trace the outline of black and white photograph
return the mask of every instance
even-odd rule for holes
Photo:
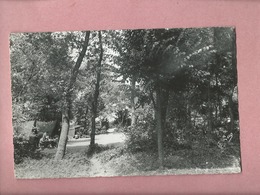
[[[230,174],[241,173],[240,144],[240,131],[239,124],[236,43],[236,29],[232,27],[207,27],[203,28],[180,28],[78,31],[56,32],[31,32],[10,34],[11,85],[12,93],[12,113],[15,177],[21,179],[99,177],[173,175],[200,174]]]

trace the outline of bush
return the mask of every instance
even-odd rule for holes
[[[147,115],[143,120],[139,121],[137,121],[135,125],[132,127],[130,127],[126,128],[125,132],[127,137],[126,143],[127,145],[127,149],[131,151],[132,152],[147,151],[156,150],[157,146],[155,130],[155,122],[152,117],[153,116]]]
[[[14,160],[15,164],[17,164],[22,163],[24,158],[27,158],[40,159],[42,156],[39,151],[35,150],[37,149],[34,144],[30,143],[29,140],[25,139],[25,137],[21,135],[14,135],[13,139],[14,149]]]

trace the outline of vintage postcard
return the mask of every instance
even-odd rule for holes
[[[13,129],[15,174],[17,178],[58,178],[126,176],[141,175],[218,174],[241,173],[240,152],[237,71],[236,44],[236,30],[232,27],[211,27],[209,28],[182,28],[90,31],[30,33],[11,33],[10,38],[10,46],[12,89]]]

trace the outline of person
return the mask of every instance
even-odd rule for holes
[[[55,135],[54,138],[53,147],[58,147],[59,139],[59,135]]]
[[[78,139],[80,137],[78,131],[75,136],[74,135],[75,139]]]
[[[46,132],[44,132],[42,137],[39,141],[39,144],[42,149],[46,147],[46,142],[48,141],[48,137]]]
[[[38,148],[39,146],[39,139],[37,126],[36,128],[34,125],[29,136],[29,142],[32,146],[33,151],[34,150]]]

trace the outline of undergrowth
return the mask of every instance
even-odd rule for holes
[[[240,168],[240,160],[239,156],[235,155],[233,151],[229,151],[223,152],[216,148],[212,148],[202,149],[198,150],[190,150],[186,149],[180,150],[172,150],[168,149],[165,153],[164,158],[164,170],[176,169],[178,170],[187,169],[191,170],[194,169],[224,169],[228,167],[233,168]],[[98,157],[102,163],[106,163],[115,168],[118,175],[137,175],[144,172],[157,171],[159,166],[157,154],[152,152],[138,152],[134,153],[128,151],[127,147],[120,147],[101,152]],[[235,148],[234,150],[239,150],[239,148]]]
[[[99,163],[100,169],[105,168],[116,174],[113,176],[134,175],[150,175],[161,174],[165,175],[170,174],[184,174],[219,173],[225,172],[229,173],[231,167],[231,172],[239,172],[240,163],[239,154],[233,151],[239,151],[239,147],[235,146],[231,147],[225,151],[222,151],[216,148],[183,149],[178,150],[172,149],[165,149],[164,154],[164,170],[159,170],[158,167],[159,167],[157,153],[144,151],[136,152],[129,151],[128,147],[124,146],[116,147],[109,146],[94,145],[94,148],[85,149],[77,152],[73,151],[68,151],[64,158],[59,161],[54,161],[55,150],[44,150],[43,158],[39,160],[29,158],[25,158],[23,163],[15,165],[16,175],[19,178],[49,178],[72,177],[85,177],[92,176],[93,171],[91,171],[93,165],[92,158],[95,158]]]

